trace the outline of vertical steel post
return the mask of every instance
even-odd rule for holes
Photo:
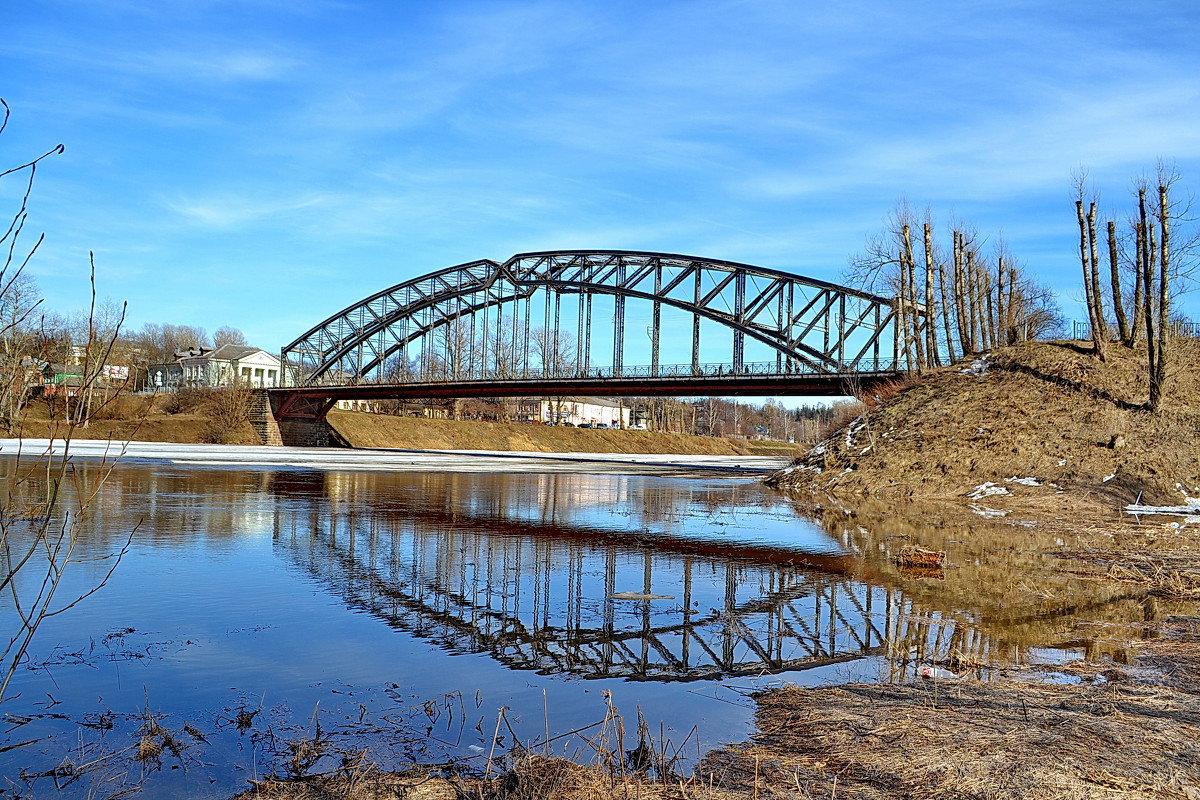
[[[881,355],[880,336],[876,335],[874,342],[873,355],[875,364],[874,371],[880,371],[880,361]],[[874,304],[874,318],[875,316],[874,328],[877,334],[881,332],[881,310],[879,302]]]
[[[592,313],[593,295],[589,293],[586,296],[586,305],[587,307],[585,325],[585,333],[583,341],[582,351],[583,372],[585,376],[590,372],[590,363],[592,320]],[[580,355],[578,352],[575,357],[579,360]]]
[[[693,311],[692,354],[692,375],[699,375],[700,369],[700,315]],[[700,267],[696,264],[695,269],[694,306],[699,307],[702,296],[702,272]]]
[[[655,300],[653,307],[651,342],[651,375],[657,377],[659,374],[660,342],[661,316],[661,302]],[[662,269],[661,262],[656,259],[655,274],[655,296],[658,297],[662,288]]]
[[[530,309],[531,295],[527,294],[524,299],[525,300],[524,321],[524,337],[525,345],[523,353],[523,378],[529,378],[529,359],[531,343],[530,332]]]
[[[561,295],[556,291],[554,295],[553,345],[553,356],[556,366],[556,372],[561,373],[564,365],[561,364],[561,344],[560,331],[561,309]]]
[[[845,371],[844,361],[845,355],[846,334],[845,325],[845,310],[846,298],[844,293],[839,293],[838,304],[837,353],[838,373]]]
[[[787,338],[787,329],[784,320],[785,299],[784,293],[780,290],[777,301],[776,324],[779,335],[785,342]],[[783,374],[783,354],[781,350],[776,350],[776,374]]]
[[[831,343],[832,311],[832,304],[828,300],[829,290],[824,290],[820,293],[818,302],[824,303],[823,341],[823,346],[822,353],[828,358],[833,352]]]
[[[625,296],[619,293],[614,296],[615,300],[614,319],[614,338],[613,369],[614,377],[620,377],[623,373],[624,338],[625,316]],[[616,285],[623,285],[625,278],[625,263],[622,257],[618,262],[616,273]]]
[[[792,333],[794,309],[794,304],[795,284],[789,281],[787,299],[786,315],[787,322],[784,328],[784,338],[789,348],[794,350],[799,343],[793,340]],[[789,357],[788,366],[789,373],[791,371],[795,360]]]
[[[582,292],[577,296],[578,308],[578,320],[576,332],[576,338],[577,344],[583,341],[583,333],[585,325],[585,296]],[[575,362],[575,372],[576,376],[581,376],[584,368],[582,360],[577,352]]]
[[[735,282],[734,313],[735,321],[740,325],[744,325],[744,313],[746,282],[746,275],[744,271],[739,269],[736,274]],[[735,330],[733,346],[733,369],[736,374],[740,374],[743,370],[745,335],[742,330]]]
[[[480,358],[482,366],[482,371],[481,376],[486,378],[489,374],[488,369],[488,339],[490,324],[489,311],[490,313],[490,307],[488,303],[489,292],[485,287],[483,299],[482,318],[480,337]]]

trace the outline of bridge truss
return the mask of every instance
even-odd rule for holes
[[[381,291],[328,318],[282,349],[283,361],[290,366],[289,382],[300,387],[424,382],[730,375],[838,375],[893,372],[906,368],[892,299],[788,273],[738,263],[670,254],[626,251],[555,251],[518,254],[501,264],[487,259],[447,268]],[[907,327],[911,337],[923,336],[924,318],[918,314],[918,323]],[[640,366],[629,366],[629,355],[649,351]]]

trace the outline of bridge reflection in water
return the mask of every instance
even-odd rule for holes
[[[399,497],[378,490],[376,475],[279,474],[277,491],[309,498],[295,513],[277,516],[275,539],[280,551],[338,592],[347,604],[453,652],[485,653],[512,668],[596,678],[687,680],[807,669],[885,653],[897,617],[898,597],[893,590],[872,586],[849,574],[855,564],[838,542],[793,514],[782,499],[755,485],[709,487],[703,482],[578,475],[505,476],[501,483],[476,475],[436,475]],[[330,482],[297,493],[296,481]]]

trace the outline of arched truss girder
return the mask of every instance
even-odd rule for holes
[[[893,301],[873,294],[784,272],[739,263],[672,254],[628,251],[549,251],[517,254],[502,264],[486,259],[446,268],[383,290],[329,317],[284,348],[283,359],[298,369],[303,384],[354,381],[372,372],[396,351],[452,321],[492,307],[529,299],[539,290],[564,295],[613,295],[621,309],[626,298],[653,303],[656,312],[661,303],[692,314],[694,319],[693,362],[697,360],[700,318],[716,322],[734,331],[733,367],[738,368],[746,336],[773,348],[790,370],[824,373],[852,373],[873,352],[872,370],[877,369],[884,340],[894,326]],[[657,331],[655,327],[653,356],[657,364]],[[618,337],[624,311],[617,314]]]

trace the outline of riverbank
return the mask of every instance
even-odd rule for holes
[[[340,438],[351,446],[363,448],[400,448],[424,450],[479,450],[552,453],[679,454],[684,455],[794,457],[804,450],[801,446],[778,441],[740,439],[649,431],[584,429],[568,427],[497,422],[449,420],[384,415],[335,410],[328,415],[329,423]]]
[[[1037,342],[1011,347],[883,388],[868,398],[865,411],[770,481],[772,485],[805,494],[887,498],[930,498],[1014,510],[1034,503],[1048,509],[1065,504],[1101,512],[1136,502],[1177,505],[1186,494],[1200,494],[1200,374],[1187,367],[1200,360],[1200,340],[1176,339],[1175,365],[1162,406],[1155,413],[1144,409],[1147,393],[1143,355],[1114,345],[1103,364],[1075,342]]]
[[[803,449],[801,445],[771,440],[755,440],[631,430],[606,430],[511,423],[407,417],[332,409],[327,418],[336,439],[353,448],[554,453],[601,453],[664,454],[795,458]],[[260,443],[249,423],[217,430],[210,412],[203,406],[178,409],[169,394],[155,397],[133,396],[119,398],[100,411],[87,427],[77,427],[71,431],[73,439],[196,444],[254,445]],[[16,432],[17,438],[44,439],[63,436],[67,429],[60,412],[53,417],[44,402],[34,402],[27,409]]]

